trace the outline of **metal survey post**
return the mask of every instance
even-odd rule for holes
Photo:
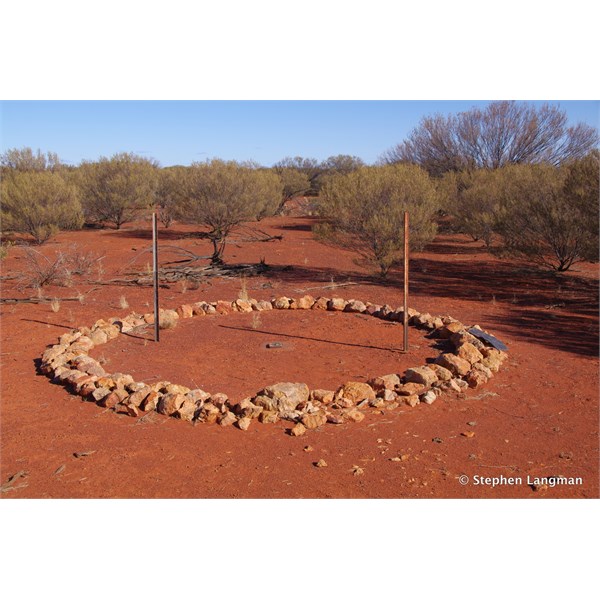
[[[152,235],[153,257],[153,281],[154,303],[154,341],[159,343],[159,290],[158,283],[159,285],[158,272],[158,236],[157,217],[156,212],[152,212]]]
[[[403,292],[403,348],[402,352],[407,354],[408,350],[408,306],[409,284],[409,215],[406,210],[404,213],[404,245],[403,268],[404,289]]]

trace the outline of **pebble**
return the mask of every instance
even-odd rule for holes
[[[321,459],[315,463],[314,464],[316,467],[321,468],[326,467],[328,466],[325,460]]]
[[[475,436],[475,432],[471,431],[464,431],[466,432],[462,432],[461,435],[462,436],[469,438],[471,438]]]
[[[438,443],[442,443],[443,441],[442,439],[438,437],[434,437],[433,439],[432,437],[432,442]]]
[[[470,421],[466,423],[468,424],[467,425],[472,427],[476,425],[477,424],[476,421]]]

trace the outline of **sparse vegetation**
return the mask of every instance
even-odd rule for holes
[[[153,161],[128,153],[121,153],[108,158],[104,157],[95,162],[83,162],[79,169],[78,178],[82,193],[82,203],[86,221],[112,223],[117,230],[124,224],[134,219],[140,210],[150,207],[154,204],[158,180],[158,165]]]
[[[436,226],[433,218],[438,207],[436,191],[427,173],[415,165],[396,165],[380,167],[364,167],[345,175],[332,176],[323,187],[319,205],[320,213],[325,222],[314,231],[321,239],[358,252],[370,263],[378,267],[381,276],[385,277],[401,256],[403,245],[403,211],[410,211],[411,245],[414,249],[420,249],[435,236]]]
[[[83,224],[83,216],[77,188],[66,180],[61,174],[48,171],[24,171],[16,170],[5,172],[0,183],[2,200],[1,213],[2,227],[3,231],[12,231],[30,234],[37,244],[41,244],[63,229],[79,229]]]
[[[239,163],[214,160],[203,163],[194,163],[186,174],[184,194],[178,208],[178,216],[183,220],[203,226],[207,229],[206,234],[213,246],[211,264],[222,264],[227,238],[233,229],[243,222],[255,220],[262,216],[274,213],[279,205],[282,192],[282,183],[275,173],[262,169],[251,163]]]

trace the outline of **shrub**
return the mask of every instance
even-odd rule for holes
[[[2,177],[2,207],[1,212],[3,229],[30,234],[37,244],[41,244],[63,229],[77,229],[83,225],[83,216],[77,188],[65,180],[60,174],[47,171],[10,171]]]
[[[404,243],[403,220],[405,211],[410,212],[410,244],[413,249],[420,249],[435,236],[436,228],[434,218],[438,205],[436,190],[427,173],[419,167],[412,165],[392,165],[394,166],[364,167],[344,175],[331,176],[324,185],[319,202],[319,212],[325,222],[315,230],[318,236],[339,246],[355,250],[370,262],[378,267],[382,277],[387,276],[388,272],[400,259]]]
[[[133,220],[140,210],[153,205],[158,181],[157,164],[153,161],[128,153],[121,153],[108,158],[104,157],[95,162],[84,162],[79,169],[78,177],[82,192],[82,202],[86,220],[111,223],[118,229],[124,224]]]
[[[282,185],[278,176],[270,170],[262,169],[251,163],[242,163],[214,160],[202,163],[195,163],[186,171],[184,190],[177,208],[177,216],[182,220],[204,226],[207,230],[206,234],[213,246],[212,264],[221,264],[227,238],[234,228],[243,222],[255,220],[274,213],[278,208],[282,194]]]

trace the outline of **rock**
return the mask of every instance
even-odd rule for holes
[[[116,390],[104,396],[96,402],[100,406],[108,408],[113,408],[128,396],[126,394],[123,390],[123,396],[120,392],[120,390]]]
[[[277,412],[278,408],[278,404],[276,400],[267,396],[259,395],[254,398],[253,403],[258,406],[262,406],[265,411]]]
[[[327,412],[329,413],[326,413],[328,423],[337,424],[343,424],[345,421],[344,416],[342,415],[331,413]]]
[[[280,419],[278,414],[276,411],[264,410],[259,414],[258,418],[260,422],[265,424],[272,423],[277,423]]]
[[[96,347],[97,346],[108,342],[108,337],[105,331],[99,329],[94,331],[90,334],[90,338]]]
[[[367,310],[367,306],[362,302],[358,300],[349,300],[344,309],[345,312],[354,313],[363,313]]]
[[[418,395],[410,395],[408,396],[400,396],[399,395],[398,400],[409,406],[414,407],[418,405],[420,401]]]
[[[381,305],[375,304],[367,303],[366,314],[373,316],[378,315],[381,310]]]
[[[399,404],[398,402],[388,402],[390,403],[386,403],[384,407],[387,410],[393,410],[397,408],[398,408]]]
[[[463,391],[469,387],[467,382],[462,379],[458,378],[454,379],[454,380],[461,390],[462,391]]]
[[[363,413],[355,407],[344,412],[344,416],[348,419],[354,422],[358,422],[362,421],[365,417],[364,413]]]
[[[218,424],[223,427],[231,425],[237,421],[236,415],[232,411],[227,411],[219,416],[217,419]]]
[[[172,310],[163,310],[161,309],[159,313],[159,329],[170,329],[174,328],[177,324],[179,320],[179,315],[176,311]]]
[[[308,429],[315,429],[323,425],[327,422],[327,418],[325,413],[321,411],[315,413],[304,415],[302,418],[302,424]]]
[[[461,386],[457,384],[457,379],[454,378],[444,383],[446,384],[443,385],[448,389],[455,392],[462,393],[463,390]]]
[[[471,431],[466,431],[461,433],[461,436],[468,438],[472,438],[475,436],[475,432]]]
[[[312,307],[310,307],[314,310],[327,310],[328,304],[330,300],[329,298],[324,297],[320,297],[315,300],[315,301]]]
[[[154,391],[150,391],[149,393],[141,403],[140,408],[144,411],[149,411],[156,410],[159,401],[161,396],[158,392]]]
[[[450,340],[453,345],[457,348],[461,346],[462,344],[467,342],[470,343],[478,349],[480,350],[485,346],[482,341],[466,331],[462,330],[458,332],[451,335]]]
[[[129,397],[129,404],[133,405],[137,407],[140,407],[142,403],[151,392],[151,388],[144,386],[144,389],[133,392]]]
[[[252,420],[248,417],[241,417],[237,422],[237,424],[238,428],[244,431],[248,430],[252,422]]]
[[[217,313],[221,315],[226,315],[230,314],[234,310],[231,302],[223,301],[218,301],[215,303],[215,307],[216,313]]]
[[[263,412],[263,407],[256,405],[249,401],[240,412],[241,417],[244,418],[246,417],[252,419],[258,418],[258,416]]]
[[[450,339],[452,335],[461,331],[465,331],[467,328],[463,324],[458,321],[449,323],[441,328],[438,333],[440,338],[445,339]]]
[[[433,364],[429,366],[435,373],[439,381],[449,381],[453,376],[451,371],[444,367],[438,364]]]
[[[184,393],[168,393],[162,396],[157,406],[157,412],[170,416],[179,410],[179,409],[187,399]]]
[[[209,393],[203,390],[198,388],[191,390],[188,389],[184,386],[178,386],[174,384],[169,384],[166,388],[167,392],[183,393],[188,398],[198,404],[202,403],[210,399],[216,405],[217,405]],[[216,393],[215,396],[219,396]]]
[[[229,399],[227,395],[223,393],[216,393],[211,396],[201,390],[193,390],[187,394],[188,398],[193,396],[198,402],[203,402],[210,399],[210,402],[215,406],[223,411],[223,407],[227,407],[228,405]]]
[[[374,400],[370,400],[368,405],[374,408],[383,408],[386,402],[385,398],[379,398],[379,397]],[[393,394],[390,390],[385,390],[385,393],[389,393]],[[394,394],[394,398],[395,398],[395,394]]]
[[[398,395],[407,396],[419,394],[426,390],[426,386],[420,383],[409,382],[411,383],[403,384],[397,387],[396,392]]]
[[[210,402],[206,402],[196,413],[196,420],[202,422],[209,423],[215,423],[221,414],[223,414],[220,409],[215,406]]]
[[[298,309],[305,309],[303,310],[311,309],[316,300],[311,295],[306,295],[298,299],[293,300],[289,308]]]
[[[177,411],[174,416],[183,420],[189,421],[191,422],[194,418],[196,412],[198,408],[195,401],[186,396],[183,402]]]
[[[291,299],[287,297],[283,296],[278,298],[277,298],[273,301],[272,302],[273,308],[280,310],[282,310],[289,309],[291,301]]]
[[[307,385],[303,383],[296,383],[285,382],[275,384],[264,389],[260,394],[271,398],[275,401],[275,409],[279,411],[291,411],[295,410],[298,404],[307,402],[309,398],[309,390]]]
[[[170,383],[165,387],[165,391],[170,394],[188,394],[191,390],[185,386]]]
[[[395,374],[390,374],[381,376],[372,379],[368,382],[375,392],[380,392],[384,390],[395,390],[398,385],[402,384],[400,378]]]
[[[314,466],[318,468],[324,468],[328,466],[326,461],[324,459],[320,459],[320,460],[314,463]]]
[[[320,402],[325,405],[329,404],[333,401],[334,395],[334,391],[320,389],[316,389],[311,391],[309,397],[311,401],[315,402]]]
[[[311,452],[315,449],[312,446],[308,445],[303,448],[303,451],[309,453],[307,452]]]
[[[479,371],[489,379],[492,378],[493,374],[491,370],[487,367],[481,363],[475,363],[472,370],[477,371]]]
[[[376,395],[373,389],[368,384],[359,382],[347,382],[337,390],[334,397],[336,401],[342,398],[351,401],[354,405],[363,400],[370,400],[375,399]]]
[[[481,361],[483,358],[483,356],[479,350],[472,344],[467,341],[457,348],[457,355],[462,358],[468,361],[471,365]]]
[[[239,299],[237,299],[233,304],[234,309],[238,311],[239,312],[248,313],[253,311],[253,307],[251,302],[247,300]]]
[[[110,394],[110,390],[106,388],[102,387],[97,387],[91,394],[95,401],[97,402],[101,400],[109,394]]]
[[[280,419],[285,420],[292,421],[296,421],[300,418],[302,417],[302,412],[298,411],[299,410],[289,411],[284,410],[282,411],[278,411],[277,413]]]
[[[423,402],[429,405],[433,404],[433,403],[437,398],[437,396],[434,391],[430,390],[420,397],[422,403]]]
[[[306,431],[306,430],[305,426],[301,423],[297,423],[290,431],[290,435],[295,436],[295,437],[303,435]]]
[[[448,369],[454,374],[460,376],[465,375],[471,370],[471,364],[466,360],[453,354],[448,353],[444,353],[437,358],[435,362],[443,367]]]
[[[134,406],[129,404],[125,404],[121,403],[114,406],[114,411],[118,413],[126,414],[129,416],[135,417],[139,416],[139,412],[138,408]]]
[[[191,305],[192,309],[192,312],[193,316],[202,316],[206,314],[206,312],[204,308],[205,304],[204,302],[196,302]]]
[[[255,306],[256,310],[260,311],[271,310],[273,309],[271,302],[263,300],[258,300]]]
[[[62,334],[59,338],[59,345],[65,346],[65,347],[74,342],[82,335],[81,332],[75,330],[73,331]],[[108,324],[102,320],[101,323],[103,324]],[[100,323],[98,320],[97,323]]]
[[[176,310],[176,311],[180,318],[191,318],[193,315],[193,308],[191,305],[186,304],[179,306]]]
[[[135,382],[132,376],[128,374],[117,373],[113,373],[111,376],[117,387],[125,387],[130,384]]]
[[[484,373],[478,370],[472,370],[465,379],[469,387],[476,388],[487,383],[488,379]]]
[[[330,300],[327,304],[327,310],[334,311],[344,311],[347,303],[345,299],[335,297]]]
[[[413,383],[422,384],[428,387],[432,385],[438,381],[438,378],[435,372],[430,368],[426,366],[411,368],[407,369],[404,375],[404,378],[407,383]]]
[[[391,402],[396,400],[398,396],[394,391],[387,389],[380,393],[380,397],[383,401],[387,402]],[[372,406],[376,405],[372,404],[373,400],[368,403]]]

